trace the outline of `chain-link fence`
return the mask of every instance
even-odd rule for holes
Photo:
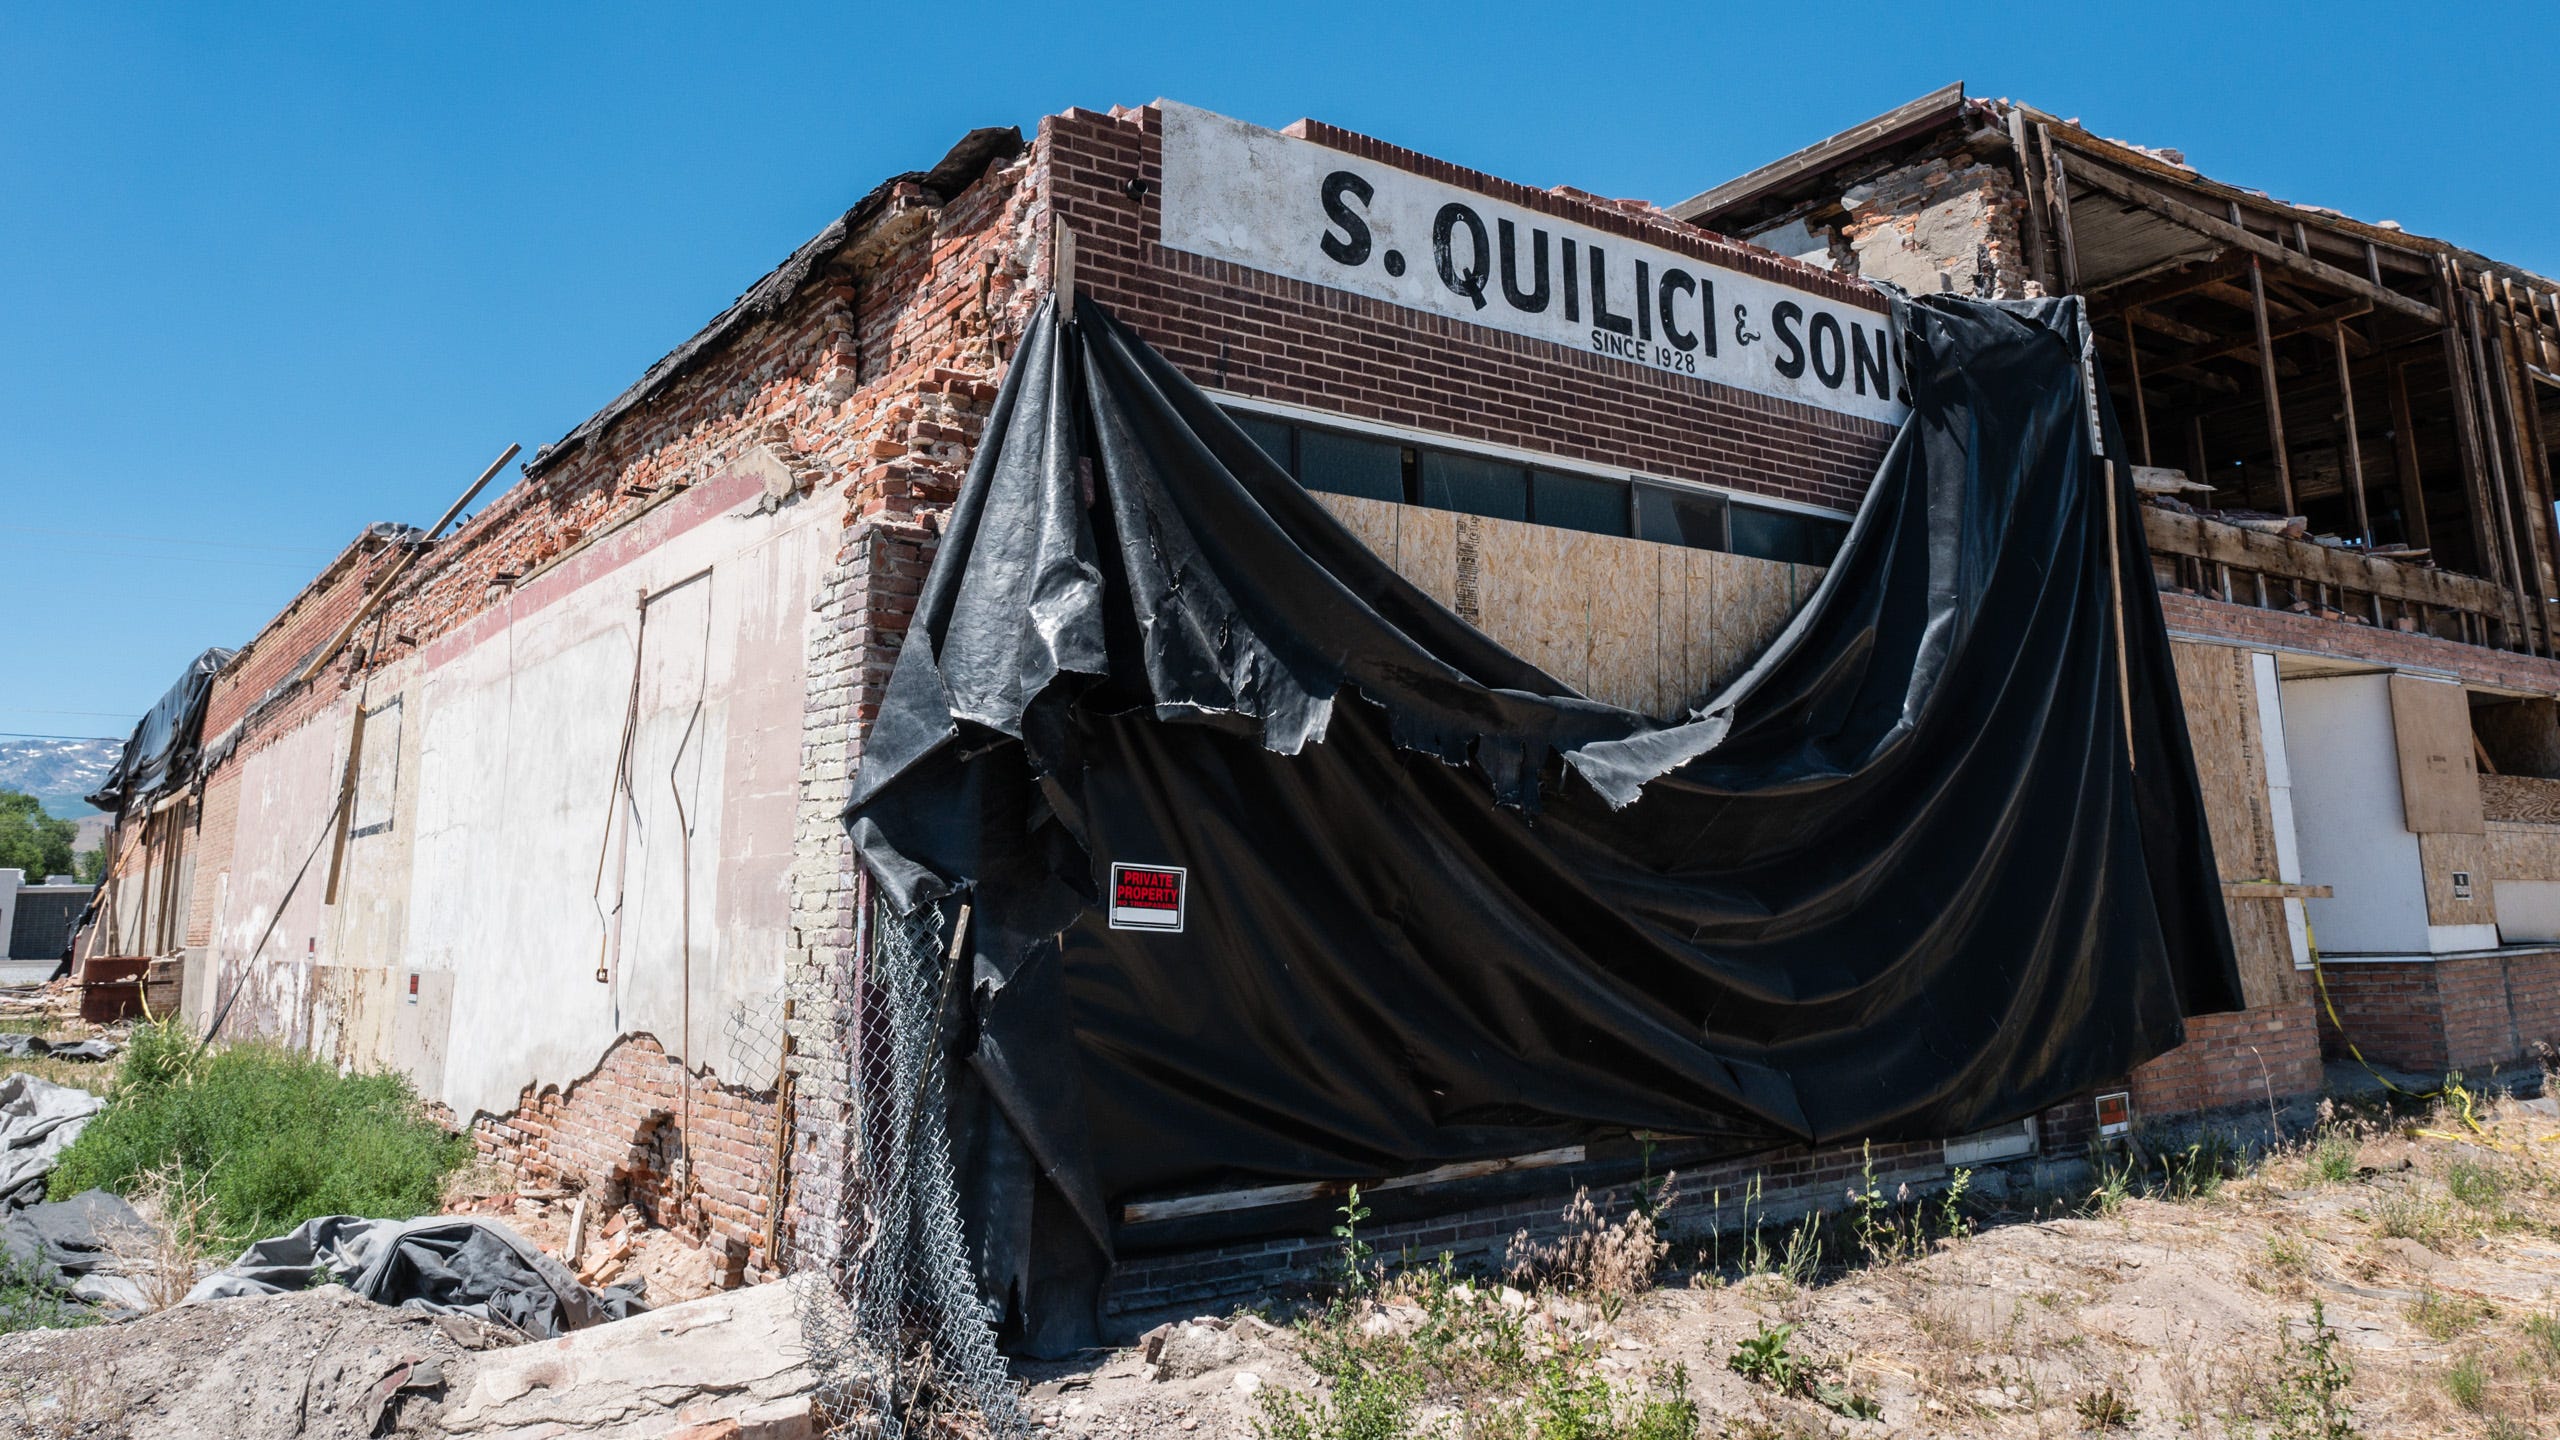
[[[1029,1426],[971,1274],[963,1242],[946,1114],[946,1055],[959,1001],[956,955],[968,915],[929,905],[903,916],[882,902],[868,918],[868,962],[859,984],[824,1000],[803,994],[794,1005],[830,1007],[817,1030],[831,1038],[822,1063],[841,1067],[849,1152],[842,1182],[825,1193],[804,1185],[801,1204],[839,1237],[833,1269],[798,1280],[799,1318],[823,1408],[855,1431],[893,1440],[910,1433],[1025,1437]],[[742,1048],[753,1048],[764,1028],[742,1016],[737,1032]]]

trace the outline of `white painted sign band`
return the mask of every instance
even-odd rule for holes
[[[1162,234],[1167,247],[1680,374],[1898,425],[1906,411],[1899,356],[1884,315],[1540,212],[1188,106],[1160,101],[1164,124]]]

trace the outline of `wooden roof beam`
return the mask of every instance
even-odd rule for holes
[[[2293,271],[2328,288],[2360,297],[2433,326],[2442,324],[2443,316],[2435,306],[2410,298],[2359,275],[2304,255],[2282,244],[2207,213],[2150,186],[2142,184],[2091,161],[2082,151],[2083,161],[2069,171],[2076,181],[2145,209],[2180,226],[2248,252],[2265,263]]]

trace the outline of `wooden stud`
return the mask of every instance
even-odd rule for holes
[[[2132,388],[2137,426],[2136,434],[2141,463],[2147,467],[2153,464],[2151,439],[2141,373],[2139,345],[2132,313],[2128,312],[2123,319],[2129,376]]]
[[[2373,544],[2373,532],[2368,511],[2354,397],[2344,329],[2342,324],[2332,326],[2335,361],[2343,408],[2344,454],[2350,494],[2357,527],[2367,549]]]
[[[2402,501],[2402,529],[2404,543],[2416,548],[2430,548],[2423,482],[2406,379],[2406,362],[2387,365],[2386,371],[2397,475]]]
[[[2272,451],[2283,511],[2288,517],[2296,512],[2278,386],[2278,378],[2267,311],[2261,266],[2253,255],[2249,273],[2253,315],[2258,343],[2262,395],[2269,443]],[[2234,201],[2233,208],[2236,217],[2239,208]]]
[[[2037,128],[2046,171],[2046,177],[2062,252],[2064,286],[2068,293],[2080,293],[2080,275],[2071,220],[2069,180],[2052,139],[2049,126],[2039,124]]]
[[[2007,126],[2028,212],[2027,238],[2030,263],[2039,286],[2049,295],[2055,294],[2055,277],[2047,234],[2050,219],[2025,134],[2023,109],[2012,104],[2008,107]]]

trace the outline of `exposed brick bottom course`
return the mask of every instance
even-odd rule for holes
[[[480,1157],[514,1171],[521,1179],[580,1188],[608,1205],[635,1204],[654,1225],[698,1233],[713,1231],[745,1244],[751,1273],[773,1271],[764,1249],[765,1218],[770,1202],[774,1117],[773,1097],[693,1077],[650,1036],[636,1034],[619,1040],[590,1074],[566,1087],[527,1087],[516,1111],[506,1116],[483,1116],[471,1127]],[[677,1186],[678,1167],[687,1155],[687,1113],[694,1185],[688,1195]]]
[[[2188,1019],[2187,1043],[2137,1068],[2130,1080],[2136,1111],[2150,1117],[2174,1116],[2252,1103],[2271,1103],[2317,1092],[2323,1083],[2321,1044],[2310,1001],[2304,1000]]]
[[[2337,1023],[2324,1011],[2319,1016],[2324,1051],[2333,1056],[2349,1056],[2349,1043],[2371,1063],[2426,1074],[2477,1069],[2527,1057],[2537,1044],[2560,1045],[2560,952],[2535,951],[2512,955],[2494,954],[2431,960],[2324,963],[2321,972]]]

